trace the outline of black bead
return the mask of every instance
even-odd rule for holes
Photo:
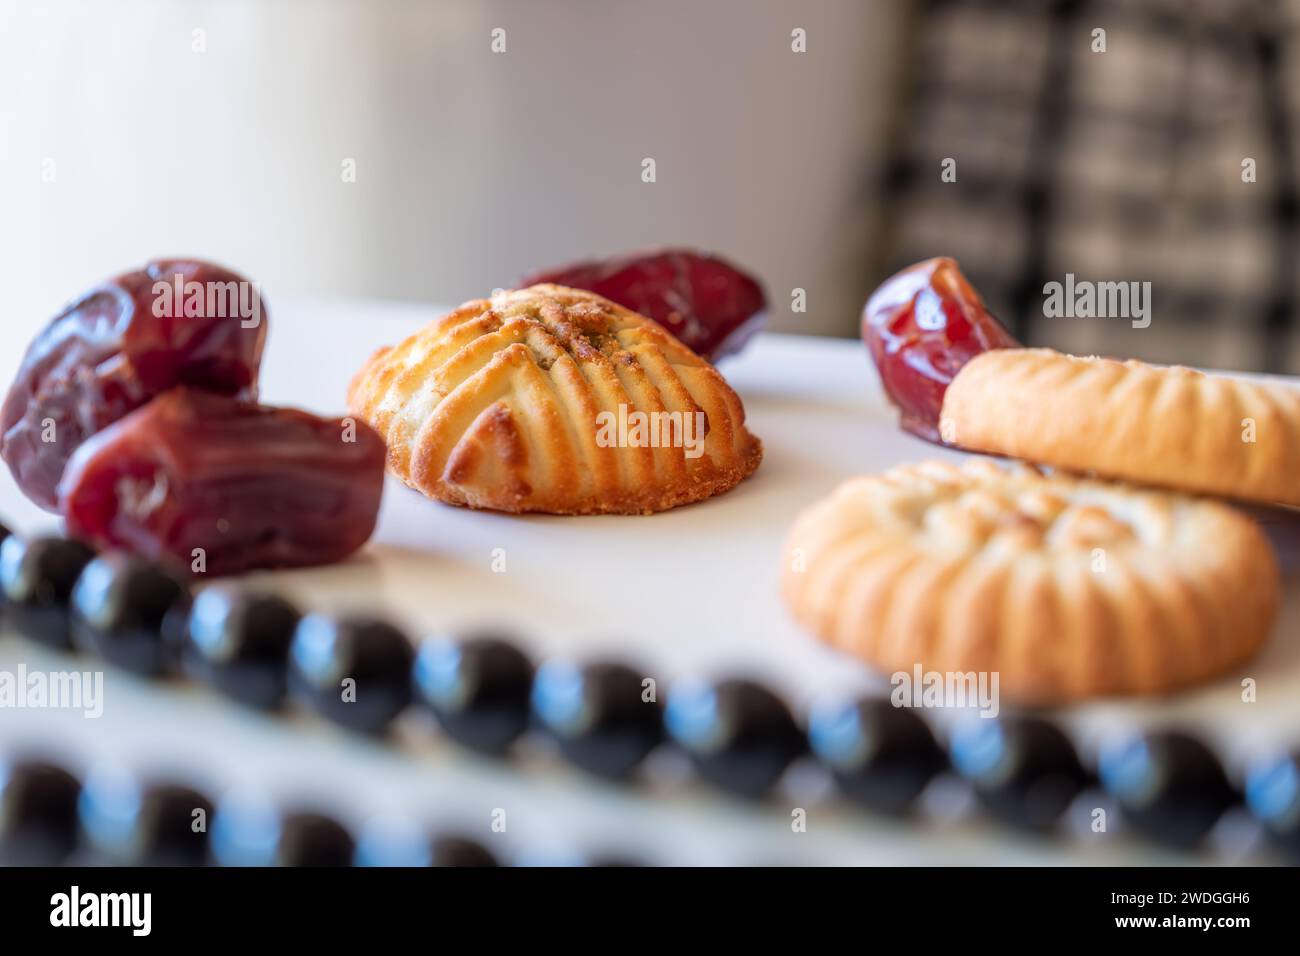
[[[90,776],[82,792],[78,807],[81,825],[90,845],[113,863],[135,866],[200,866],[208,860],[208,829],[214,806],[205,796],[186,786],[163,782],[141,786],[121,775],[101,773]]]
[[[1248,807],[1278,846],[1289,855],[1300,861],[1300,751],[1274,756],[1254,765],[1247,776],[1245,794]]]
[[[433,838],[431,852],[431,864],[436,867],[496,867],[500,865],[495,856],[478,842],[464,837],[448,834]]]
[[[297,811],[281,814],[267,801],[243,797],[228,800],[218,808],[212,831],[212,856],[223,866],[252,867],[351,867],[356,850],[355,842],[346,828],[330,817],[314,812]]]
[[[511,643],[491,636],[474,636],[460,641],[439,637],[425,641],[418,651],[414,668],[414,688],[416,699],[424,703],[436,716],[446,734],[459,743],[474,750],[495,754],[503,753],[527,729],[533,668],[528,658]]]
[[[170,610],[188,597],[187,585],[165,567],[120,553],[110,553],[96,558],[82,572],[72,595],[72,633],[74,644],[83,650],[95,653],[111,664],[144,676],[155,676],[173,671],[178,664],[179,647],[165,639],[163,623]]]
[[[281,822],[279,839],[275,859],[276,865],[284,867],[351,867],[355,851],[355,842],[345,827],[331,818],[317,813],[298,812],[288,814]]]
[[[538,725],[558,742],[561,751],[570,762],[594,774],[616,779],[626,777],[663,740],[662,711],[656,701],[643,699],[643,678],[638,672],[619,664],[602,662],[579,666],[557,661],[545,664],[536,675],[531,696],[532,713]]]
[[[806,753],[806,741],[790,711],[781,699],[761,685],[746,680],[727,680],[714,684],[688,680],[672,687],[665,713],[665,723],[671,739],[690,755],[701,776],[720,788],[750,798],[760,797],[772,788],[794,759]]]
[[[31,866],[60,864],[71,854],[78,844],[77,807],[80,785],[76,778],[60,767],[36,759],[17,759],[10,761],[0,761],[0,861],[15,865]]]
[[[417,824],[407,819],[382,818],[371,821],[365,828],[357,845],[355,864],[364,867],[495,867],[500,865],[494,855],[481,844],[464,836],[451,833],[441,833],[431,838]]]
[[[257,708],[272,709],[282,705],[287,692],[289,650],[301,615],[294,606],[280,597],[219,585],[202,589],[189,608],[183,627],[183,665],[188,675],[213,687],[233,699]]]
[[[60,649],[71,648],[70,603],[73,590],[81,571],[94,559],[94,552],[82,543],[71,539],[48,537],[26,540],[12,534],[0,544],[0,586],[7,599],[8,622],[23,636]]]
[[[895,814],[905,812],[925,787],[946,766],[946,759],[927,723],[911,709],[895,706],[887,699],[874,697],[856,701],[829,701],[817,704],[810,714],[808,735],[814,753],[831,770],[843,792],[850,798],[874,810]]]
[[[411,674],[414,651],[408,638],[399,629],[381,621],[356,618],[335,619],[314,613],[303,618],[295,630],[290,653],[290,686],[294,694],[326,718],[354,730],[377,735],[411,702]],[[347,679],[354,682],[345,688]]]
[[[1199,842],[1237,798],[1219,761],[1207,747],[1194,738],[1182,733],[1162,731],[1134,737],[1103,748],[1099,762],[1100,781],[1120,806],[1125,818],[1144,834],[1158,841],[1182,848],[1190,848]]]
[[[1037,831],[1048,831],[1057,825],[1064,811],[1090,781],[1068,737],[1054,725],[1039,717],[972,718],[957,727],[950,744],[951,763],[972,785],[981,802],[993,815],[1010,824]]]
[[[588,858],[587,866],[593,868],[640,868],[648,866],[645,862],[635,858],[619,854],[609,854],[601,853]]]

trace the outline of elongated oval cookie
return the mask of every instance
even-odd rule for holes
[[[1278,568],[1269,544],[1250,518],[1215,501],[1041,473],[1027,465],[1002,466],[975,458],[960,467],[931,461],[849,481],[799,515],[788,535],[783,564],[783,594],[796,619],[809,631],[883,672],[998,673],[1000,692],[1016,702],[1048,704],[1102,695],[1162,692],[1204,680],[1247,658],[1267,639],[1279,602]]]
[[[1300,505],[1300,390],[1175,367],[1158,367],[1135,361],[1076,357],[1046,349],[1007,349],[980,354],[963,367],[950,385],[943,403],[940,430],[945,440],[969,450],[996,453],[1074,471],[1154,485],[1256,501]]]
[[[389,472],[428,496],[452,504],[505,511],[568,514],[655,512],[722,493],[753,473],[762,458],[762,444],[747,430],[742,402],[716,369],[651,320],[592,293],[555,285],[539,285],[467,303],[390,349],[382,349],[358,372],[349,389],[349,407],[386,438]]]

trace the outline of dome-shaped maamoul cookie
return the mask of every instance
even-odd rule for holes
[[[539,285],[469,302],[393,347],[379,351],[356,376],[349,391],[350,410],[371,425],[387,440],[389,471],[415,489],[446,503],[503,511],[572,514],[657,512],[727,491],[754,471],[762,457],[761,443],[745,428],[742,402],[716,370],[653,321],[589,292],[553,285]]]
[[[998,673],[1001,694],[1023,703],[1046,704],[1101,695],[1161,692],[1207,679],[1251,655],[1269,635],[1279,601],[1278,569],[1269,544],[1251,519],[1217,502],[1041,473],[1029,466],[1002,467],[978,458],[960,467],[931,461],[849,481],[799,516],[789,534],[784,558],[783,593],[797,620],[810,631],[884,672]]]

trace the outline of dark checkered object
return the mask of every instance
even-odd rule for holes
[[[1279,370],[1300,368],[1300,351],[1291,345],[1298,325],[1297,124],[1300,120],[1300,0],[1154,0],[1039,2],[928,2],[917,3],[912,24],[913,53],[898,122],[898,146],[886,178],[881,272],[936,254],[954,255],[997,313],[1028,343],[1214,366]],[[1152,325],[1142,331],[1121,320],[1045,318],[1043,286],[1068,274],[1091,281],[1151,281]],[[947,156],[957,159],[957,182],[941,182],[941,164]],[[1242,182],[1245,158],[1256,160],[1256,183]],[[1096,28],[1105,29],[1105,52],[1092,51]]]

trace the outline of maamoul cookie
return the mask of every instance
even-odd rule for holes
[[[1060,468],[1142,483],[1258,501],[1300,505],[1300,390],[1203,373],[1180,367],[1157,367],[1134,361],[1076,357],[1045,349],[1003,349],[978,355],[962,368],[947,389],[939,429],[945,440],[969,450],[1017,457]]]
[[[1046,704],[1100,695],[1161,692],[1207,679],[1251,655],[1267,638],[1279,603],[1278,569],[1270,546],[1252,520],[1219,502],[1040,473],[1028,465],[1001,466],[975,458],[960,467],[931,461],[849,481],[799,516],[788,535],[783,566],[783,594],[797,620],[811,632],[885,672],[999,672],[1000,692],[1021,703]]]
[[[452,504],[505,511],[569,514],[656,512],[725,492],[752,473],[762,458],[761,442],[745,428],[745,411],[738,396],[711,365],[651,320],[592,293],[554,285],[539,285],[472,301],[369,360],[349,387],[349,407],[387,439],[389,472],[428,496]]]

